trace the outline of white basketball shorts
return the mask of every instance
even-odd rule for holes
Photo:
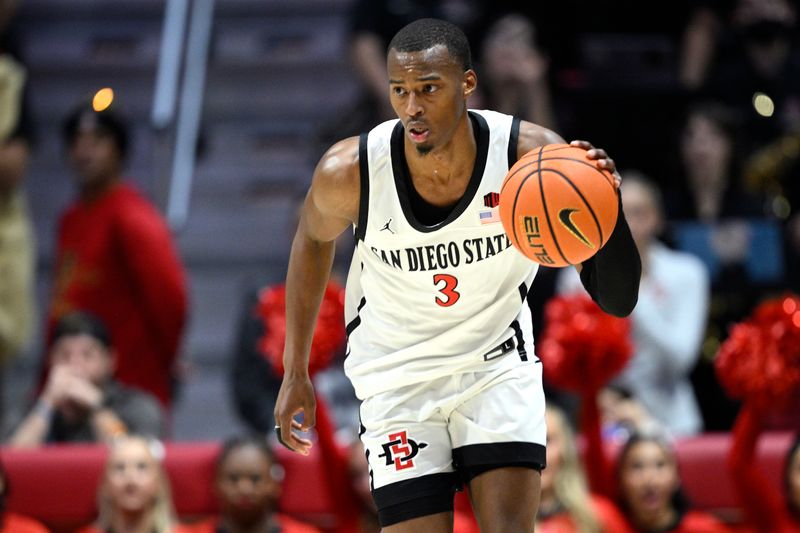
[[[544,415],[545,403],[542,385],[542,365],[538,359],[522,360],[513,349],[502,356],[503,362],[494,360],[487,363],[487,370],[450,376],[386,392],[364,400],[361,406],[361,436],[369,463],[372,491],[382,526],[438,512],[452,511],[454,491],[477,475],[491,469],[510,466],[521,466],[541,470],[545,465],[546,428]]]

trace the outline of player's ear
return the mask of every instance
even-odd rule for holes
[[[465,71],[462,83],[463,89],[463,94],[464,98],[468,98],[474,92],[477,87],[477,76],[474,70],[470,69]]]

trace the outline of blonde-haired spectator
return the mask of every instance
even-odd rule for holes
[[[139,436],[125,436],[112,442],[103,477],[98,490],[98,502],[99,516],[95,523],[80,530],[80,533],[186,533],[190,530],[178,524],[173,507],[169,482],[162,464],[163,449],[159,443]]]

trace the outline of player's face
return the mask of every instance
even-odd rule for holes
[[[271,474],[272,463],[256,446],[245,445],[231,451],[221,466],[217,476],[217,491],[221,507],[224,513],[238,522],[249,523],[260,518],[267,512],[272,509],[279,495],[280,488],[278,483]]]
[[[393,49],[389,51],[387,64],[390,83],[390,99],[393,109],[404,125],[407,139],[423,155],[449,142],[466,111],[466,98],[474,91],[477,82],[475,74],[472,70],[465,71],[450,55],[446,45],[437,45],[426,50],[415,52],[399,52]]]
[[[789,464],[788,477],[788,496],[792,506],[795,511],[800,512],[800,448],[796,449],[791,458]]]
[[[149,450],[145,442],[138,439],[127,439],[114,446],[108,464],[106,474],[106,487],[107,495],[116,511],[126,513],[134,513],[145,512],[154,506],[160,487],[160,479],[159,466]]]
[[[671,498],[678,485],[678,478],[676,466],[672,457],[657,443],[649,441],[643,441],[633,445],[622,459],[620,470],[620,488],[622,496],[634,516],[646,517],[661,513],[671,506]]]

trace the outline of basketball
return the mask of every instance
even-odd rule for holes
[[[615,226],[618,213],[618,196],[612,174],[597,167],[596,161],[588,159],[586,150],[565,144],[553,144],[539,147],[526,154],[516,162],[508,172],[500,192],[499,213],[503,226],[513,245],[528,258],[548,267],[561,267],[578,264],[592,257],[607,241]]]

